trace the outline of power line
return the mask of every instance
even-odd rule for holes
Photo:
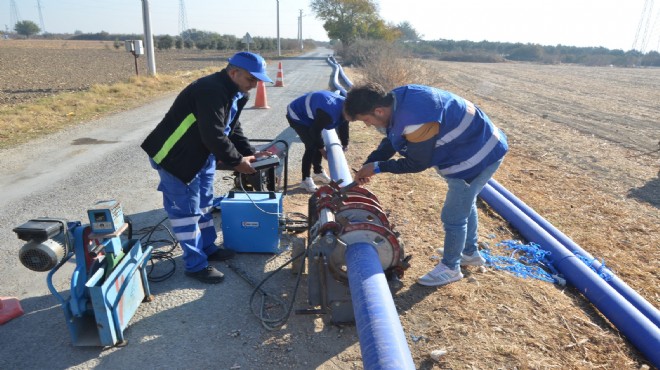
[[[633,43],[632,48],[633,50],[637,50],[642,53],[644,52],[650,39],[649,34],[649,26],[651,23],[653,11],[653,0],[646,0],[643,7],[638,26]]]
[[[17,23],[21,21],[21,18],[19,13],[18,8],[15,2],[15,0],[10,0],[10,23],[13,28]]]
[[[184,0],[180,0],[179,5],[179,35],[181,36],[183,40],[189,39],[190,37],[189,32],[184,32],[188,30],[188,28],[187,15]]]
[[[43,18],[42,11],[42,7],[40,3],[40,0],[37,0],[37,4],[39,16],[40,21],[41,29],[43,33],[46,33],[46,30]]]

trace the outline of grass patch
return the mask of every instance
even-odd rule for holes
[[[141,105],[145,102],[162,95],[180,90],[194,80],[218,70],[210,67],[200,70],[177,73],[173,75],[141,76],[131,77],[128,81],[109,85],[94,85],[84,91],[59,94],[40,99],[34,102],[22,104],[0,106],[0,150],[25,143],[31,140],[89,120],[97,118],[103,114],[130,109]]]

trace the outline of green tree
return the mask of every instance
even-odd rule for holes
[[[159,36],[156,42],[156,46],[158,50],[165,50],[170,49],[173,47],[174,43],[174,38],[169,35]]]
[[[38,34],[41,30],[36,23],[33,22],[28,20],[24,20],[26,21],[21,21],[16,23],[14,27],[14,29],[19,35],[23,35],[27,38],[28,38],[33,35]]]
[[[538,61],[542,60],[543,56],[543,49],[540,45],[536,44],[527,44],[525,45],[521,45],[510,52],[506,57],[506,58],[510,60],[521,61]]]
[[[350,46],[356,39],[363,38],[388,39],[393,35],[391,27],[385,24],[378,14],[376,0],[312,0],[310,6],[317,18],[324,21],[324,27],[330,39],[339,39],[345,47]]]
[[[405,41],[417,41],[421,39],[422,35],[418,34],[414,27],[408,22],[404,20],[404,22],[399,23],[396,27],[400,34],[400,40]]]

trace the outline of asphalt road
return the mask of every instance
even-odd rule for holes
[[[155,301],[141,304],[125,333],[129,345],[121,348],[76,347],[72,345],[61,307],[46,286],[46,273],[33,272],[22,266],[17,257],[22,243],[11,230],[31,218],[52,217],[88,223],[86,211],[98,200],[120,199],[125,214],[131,216],[136,229],[155,225],[165,217],[160,194],[156,191],[157,173],[151,169],[139,144],[166,112],[176,95],[170,95],[145,106],[93,121],[20,147],[0,152],[0,297],[17,297],[26,314],[0,326],[0,369],[98,369],[136,368],[181,369],[317,368],[337,354],[341,349],[356,343],[356,337],[347,333],[338,341],[336,333],[314,334],[313,318],[305,317],[286,331],[276,334],[266,331],[247,307],[252,287],[225,267],[220,268],[228,275],[222,284],[209,286],[184,277],[180,255],[174,259],[178,267],[173,276],[165,281],[150,283]],[[285,106],[304,92],[327,88],[332,70],[325,60],[330,50],[318,49],[301,57],[282,60],[285,87],[267,86],[268,109],[245,109],[241,118],[247,136],[253,139],[284,139],[291,143],[290,173],[296,174],[302,146],[286,122]],[[240,254],[235,263],[256,276],[261,276],[275,263],[270,255]],[[54,284],[64,297],[68,296],[74,263],[70,261],[54,276]],[[323,341],[326,335],[336,337],[332,345],[322,345],[318,352],[308,347],[315,341]],[[219,174],[216,183],[218,193],[226,191],[231,184]],[[298,335],[301,340],[285,344],[282,335]],[[274,80],[278,63],[270,63],[267,71]],[[289,175],[289,182],[295,184],[298,180],[296,175]],[[255,91],[247,107],[252,107]]]

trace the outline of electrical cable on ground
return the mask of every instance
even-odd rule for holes
[[[298,274],[289,305],[277,296],[264,290],[262,286],[277,273],[296,260],[306,256],[306,250],[292,257],[282,265],[270,273],[260,282],[255,284],[254,280],[241,268],[230,262],[225,262],[228,267],[254,288],[251,294],[249,304],[251,311],[260,321],[263,327],[269,330],[277,330],[286,324],[290,316],[300,283],[303,270],[305,265],[301,262],[297,276]],[[242,177],[238,174],[238,182],[240,189],[247,197],[256,209],[265,214],[272,215],[276,215],[281,221],[280,225],[284,225],[284,230],[293,234],[302,233],[308,229],[308,220],[305,214],[298,212],[292,212],[284,214],[279,212],[268,212],[257,205],[243,185]],[[267,317],[272,315],[268,311],[272,312],[279,307],[283,313],[280,317]],[[261,300],[258,312],[255,303],[257,293],[260,293]]]
[[[147,272],[147,277],[150,282],[161,282],[166,280],[175,274],[176,268],[176,263],[173,252],[179,244],[177,240],[169,228],[163,224],[168,218],[165,218],[153,226],[143,228],[137,231],[135,235],[142,236],[139,238],[142,245],[151,245],[153,248],[149,262],[149,268]],[[158,263],[167,262],[171,264],[171,268],[162,274],[155,275],[154,271]],[[169,238],[152,240],[151,238],[156,231],[164,231],[169,234]]]
[[[286,262],[275,270],[270,273],[259,283],[255,284],[252,278],[248,276],[246,272],[231,263],[227,263],[227,266],[254,287],[250,297],[249,305],[252,312],[260,321],[263,327],[272,331],[280,329],[288,321],[294,304],[305,264],[301,262],[297,276],[296,282],[291,296],[291,300],[287,308],[286,302],[276,296],[263,290],[262,286],[277,273],[299,258],[306,256],[306,250],[297,255],[292,257]],[[269,317],[268,311],[273,311],[275,307],[279,307],[285,312],[279,317]],[[254,302],[258,292],[261,293],[260,309],[257,313]]]

